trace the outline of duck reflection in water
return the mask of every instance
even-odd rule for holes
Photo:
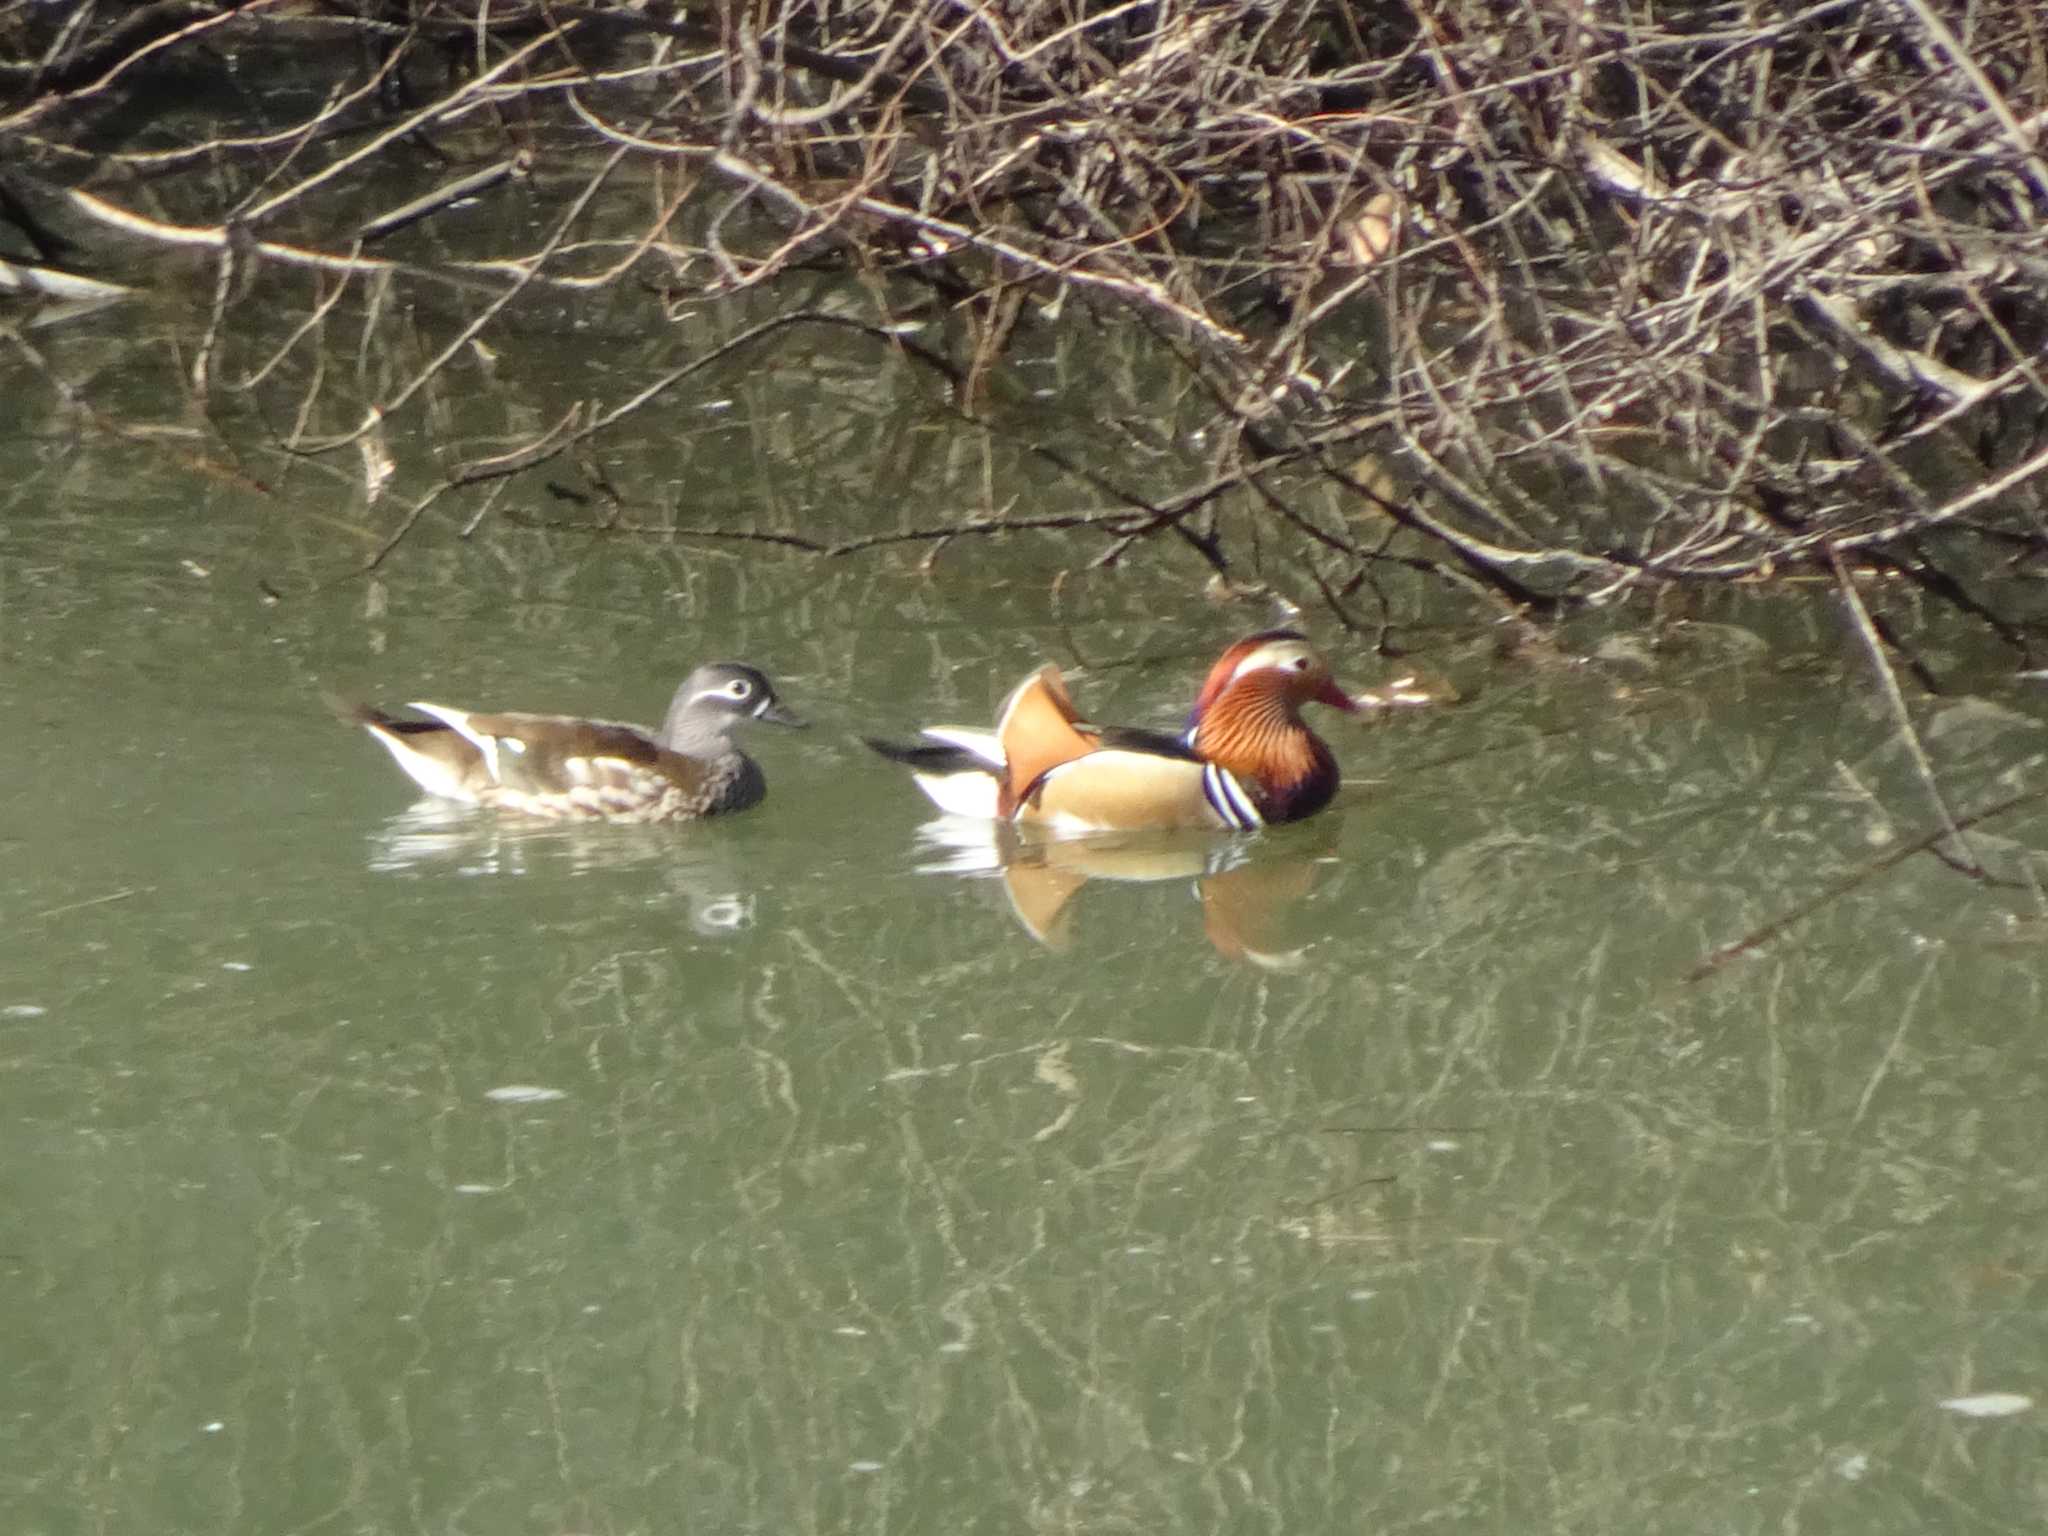
[[[926,823],[917,834],[927,846],[945,853],[918,865],[919,872],[961,876],[1000,875],[1015,920],[1040,944],[1059,952],[1072,944],[1079,894],[1090,882],[1186,883],[1199,904],[1204,935],[1214,951],[1228,959],[1275,971],[1301,966],[1309,944],[1296,941],[1302,907],[1334,861],[1335,836],[1328,830],[1291,835],[1284,846],[1190,833],[1099,834],[1083,837],[1046,837],[976,819],[947,816]]]
[[[655,869],[671,898],[686,907],[690,929],[704,937],[723,938],[752,928],[756,919],[756,897],[724,848],[708,844],[681,846],[674,839],[650,838],[638,829],[597,822],[557,823],[519,817],[479,816],[467,807],[448,800],[424,798],[371,831],[367,864],[374,873],[478,878],[578,876],[637,868]]]

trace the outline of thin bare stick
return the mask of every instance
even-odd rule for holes
[[[1680,979],[1689,985],[1705,980],[1734,959],[1758,951],[1807,919],[1879,876],[1919,854],[1932,851],[1961,833],[2048,797],[2048,790],[2030,790],[1968,815],[1950,825],[1941,826],[1834,881],[1812,897],[1797,904],[1738,939],[1714,948]]]
[[[1982,879],[1985,871],[1970,849],[1941,790],[1932,763],[1917,730],[1874,623],[1855,586],[1854,579],[1833,543],[1824,546],[1843,604],[1870,659],[1880,688],[1891,710],[1900,738],[1913,764],[1938,819],[1948,831],[1957,856],[1964,861],[1965,872]]]

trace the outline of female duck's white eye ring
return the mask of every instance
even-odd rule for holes
[[[744,678],[735,679],[728,683],[723,691],[730,697],[736,700],[743,700],[749,697],[752,692],[752,684]]]

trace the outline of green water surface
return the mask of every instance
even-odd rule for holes
[[[1219,607],[1191,557],[1092,571],[1070,545],[820,559],[771,548],[581,535],[437,508],[373,577],[353,572],[394,521],[349,464],[251,460],[246,479],[196,470],[177,437],[110,439],[53,409],[0,438],[0,1109],[1,1510],[15,1532],[650,1532],[2027,1531],[2048,1513],[2039,1409],[1970,1416],[2048,1392],[2048,1057],[2028,814],[1983,829],[2007,886],[1986,886],[1925,855],[1873,869],[1933,823],[1860,652],[1827,608],[1768,595],[1635,640],[1568,633],[1554,656],[1499,650],[1477,625],[1424,648],[1465,702],[1362,723],[1323,718],[1348,783],[1327,817],[1127,879],[1038,870],[1069,898],[1054,948],[1024,930],[998,874],[951,872],[912,787],[855,740],[937,718],[982,723],[1018,676],[1053,658],[1098,717],[1170,725],[1215,651],[1275,616],[1259,599]],[[682,828],[536,827],[421,811],[380,750],[329,715],[323,694],[656,718],[682,671],[716,655],[766,667],[814,728],[750,737],[771,785],[759,812]],[[883,525],[905,493],[973,505],[985,466],[924,451],[915,422],[850,429],[829,374],[807,418],[741,389],[637,450],[688,507],[754,504],[774,527],[856,508]],[[1966,810],[2038,783],[2044,743],[2038,699],[1989,666],[1977,688],[1918,708],[1951,797]],[[1354,688],[1401,669],[1313,611],[1305,619]],[[1808,916],[1698,983],[1703,956],[1848,881]]]

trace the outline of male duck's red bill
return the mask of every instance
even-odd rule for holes
[[[917,745],[868,740],[874,750],[909,767],[923,791],[945,812],[1069,831],[1180,829],[1242,830],[1303,819],[1327,806],[1340,776],[1333,753],[1302,720],[1302,707],[1316,701],[1349,713],[1359,708],[1300,634],[1272,629],[1230,646],[1207,675],[1182,734],[1088,724],[1079,717],[1057,668],[1047,664],[1012,691],[992,732],[950,726],[926,727]]]

